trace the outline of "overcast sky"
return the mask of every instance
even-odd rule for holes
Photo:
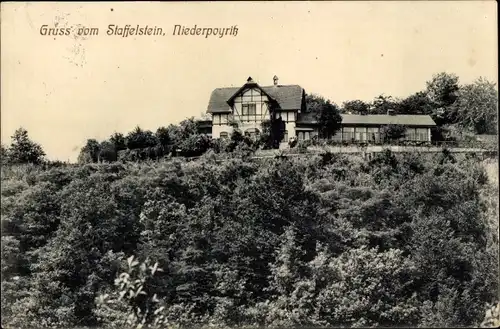
[[[425,83],[435,73],[444,71],[458,74],[462,83],[470,83],[481,75],[497,83],[497,14],[495,1],[333,2],[319,2],[125,3],[1,3],[1,143],[9,143],[13,131],[21,126],[27,129],[32,139],[41,144],[50,159],[75,160],[81,147],[88,138],[104,139],[116,131],[126,133],[136,126],[153,130],[205,112],[211,91],[216,87],[241,86],[249,76],[262,85],[271,85],[273,75],[278,75],[280,84],[300,84],[308,93],[317,93],[339,104],[347,100],[359,99],[369,101],[382,93],[396,97],[404,97],[425,88]],[[212,28],[225,28],[237,25],[238,36],[211,37],[193,36],[172,36],[175,24]],[[107,24],[162,27],[166,36],[132,36],[126,38],[106,35]],[[80,25],[99,28],[99,35],[83,39],[72,36],[41,36],[40,26],[61,27]]]

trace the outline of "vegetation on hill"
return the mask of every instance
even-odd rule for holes
[[[176,159],[156,162],[67,165],[49,168],[33,165],[2,166],[1,178],[2,250],[2,325],[16,328],[94,325],[105,327],[124,327],[128,325],[189,326],[197,325],[236,326],[461,326],[480,325],[488,305],[498,299],[498,236],[494,226],[498,219],[498,189],[489,184],[486,173],[476,158],[457,161],[448,153],[436,155],[397,155],[387,151],[370,160],[327,153],[301,160],[280,157],[266,160],[251,160],[229,154],[221,163],[208,154],[195,161]]]
[[[368,159],[329,153],[298,159],[280,156],[269,159],[253,159],[247,156],[259,148],[274,147],[281,134],[279,121],[269,122],[260,139],[252,140],[237,130],[226,140],[212,139],[203,134],[196,119],[187,119],[179,124],[159,128],[154,132],[137,128],[127,134],[115,133],[103,142],[90,138],[82,149],[78,165],[48,161],[41,146],[29,138],[27,130],[20,128],[14,133],[10,146],[1,146],[1,213],[2,229],[1,304],[2,326],[12,328],[93,326],[123,328],[194,326],[354,326],[493,326],[499,322],[498,301],[498,174],[492,183],[481,161],[471,153],[460,160],[445,150],[440,154],[395,154],[387,150]],[[424,112],[441,118],[440,126],[468,128],[477,133],[492,132],[493,85],[482,79],[463,89],[453,75],[440,74],[428,83],[427,90],[400,102],[381,95],[373,103],[380,113],[399,104],[409,113]],[[313,114],[324,125],[323,135],[327,137],[338,124],[338,106],[316,95]],[[373,108],[357,100],[344,107],[369,112]],[[386,134],[397,138],[401,131],[388,126]],[[187,158],[191,156],[201,156],[194,162]]]

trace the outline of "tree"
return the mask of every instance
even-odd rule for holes
[[[444,107],[448,106],[452,104],[456,101],[458,97],[459,85],[459,79],[457,75],[450,73],[442,72],[434,75],[431,80],[426,82],[427,89],[426,87],[427,94],[431,101],[432,101],[438,105],[438,107]]]
[[[455,123],[457,118],[457,109],[455,103],[458,97],[459,87],[459,79],[457,75],[444,72],[433,75],[431,80],[426,82],[427,87],[426,92],[434,108],[432,116],[435,122],[440,125]]]
[[[360,100],[355,100],[351,101],[348,101],[343,103],[342,108],[342,113],[363,114],[368,114],[370,107],[370,105]]]
[[[334,135],[335,135],[336,131],[340,129],[342,120],[339,109],[337,105],[327,100],[321,96],[316,95],[312,94],[306,96],[306,101],[307,107],[309,112],[312,112],[319,124],[319,132],[320,138],[329,138]]]
[[[156,134],[155,134],[159,142],[159,144],[165,148],[169,146],[172,142],[172,139],[170,135],[170,130],[166,127],[159,127],[156,132]]]
[[[197,135],[199,134],[195,134],[189,136],[185,139],[179,144],[180,154],[184,156],[199,156],[204,153],[209,149],[211,145],[211,141],[208,136],[203,134]]]
[[[478,134],[497,134],[498,114],[498,92],[495,84],[482,77],[472,83],[461,87],[457,103],[457,110],[458,108],[457,119],[458,123],[464,128],[468,128]]]
[[[405,136],[406,128],[405,126],[401,125],[396,125],[390,124],[388,125],[382,126],[380,130],[381,134],[385,140],[397,140]]]
[[[195,121],[194,117],[192,117],[185,120],[181,121],[179,125],[180,131],[180,137],[183,139],[187,138],[192,135],[195,135],[199,133],[198,127],[198,123]]]
[[[0,144],[0,164],[3,164],[1,165],[8,163],[8,151],[7,147],[3,144]]]
[[[126,141],[124,135],[121,133],[114,133],[109,139],[112,144],[114,144],[116,151],[124,150],[127,148],[126,145]]]
[[[42,163],[45,153],[40,145],[36,143],[29,139],[27,130],[21,127],[15,131],[14,135],[11,137],[12,141],[10,146],[7,151],[10,163],[29,163],[38,164]]]
[[[100,143],[99,148],[99,160],[102,161],[112,162],[117,160],[117,151],[116,144],[110,141],[104,141]]]
[[[382,94],[378,96],[374,99],[372,109],[369,111],[373,114],[387,114],[388,110],[397,110],[399,106],[399,102],[396,100],[391,96],[386,96]]]
[[[398,104],[397,108],[397,112],[403,114],[432,114],[434,109],[433,104],[429,98],[426,91],[420,91],[411,95],[404,99]]]
[[[81,163],[94,163],[98,161],[100,149],[100,143],[95,139],[88,139],[85,146],[83,147],[82,148],[78,157],[78,162]]]
[[[281,116],[275,119],[272,115],[270,120],[265,120],[261,123],[261,127],[262,131],[259,137],[259,143],[262,143],[266,149],[272,148],[276,149],[279,148],[279,143],[283,140],[284,136],[285,128],[285,123],[282,119]]]
[[[128,149],[139,149],[144,148],[151,147],[155,146],[158,142],[157,138],[151,131],[147,130],[142,130],[138,125],[135,129],[126,136],[126,145]]]

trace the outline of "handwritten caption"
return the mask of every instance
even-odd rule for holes
[[[198,27],[198,25],[190,26],[178,25],[174,25],[171,31],[173,36],[199,36],[207,38],[212,37],[221,38],[225,36],[232,36],[234,37],[238,35],[238,27],[235,25],[228,27]],[[103,34],[107,36],[131,37],[140,36],[167,36],[164,28],[156,26],[142,25],[133,25],[129,24],[125,25],[119,25],[109,24]],[[101,35],[101,29],[97,27],[76,26],[68,27],[52,27],[48,25],[42,25],[39,30],[40,35],[45,36],[69,36],[73,35],[87,37],[97,36]]]

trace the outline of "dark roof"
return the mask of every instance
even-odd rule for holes
[[[432,118],[428,115],[377,115],[379,114],[371,115],[361,115],[341,114],[343,125],[384,125],[393,124],[411,126],[434,126],[436,125]],[[317,120],[312,113],[301,113],[297,121],[297,124],[316,124]]]
[[[201,128],[212,127],[212,121],[213,123],[212,119],[204,119],[200,120],[197,120],[198,127]]]
[[[314,124],[318,123],[318,122],[313,112],[303,112],[298,115],[297,124]]]
[[[362,115],[342,114],[342,124],[365,125],[384,125],[393,124],[411,126],[436,126],[436,124],[433,120],[429,115],[405,115],[401,114],[391,115]]]
[[[260,88],[267,94],[277,102],[281,109],[286,110],[296,110],[301,109],[303,92],[304,94],[304,89],[298,85],[290,85],[264,86],[264,87],[256,85],[256,87]],[[241,87],[230,87],[226,88],[218,88],[213,91],[210,98],[207,110],[207,113],[221,113],[230,112],[230,108],[227,102],[231,99],[231,97],[241,89]]]

